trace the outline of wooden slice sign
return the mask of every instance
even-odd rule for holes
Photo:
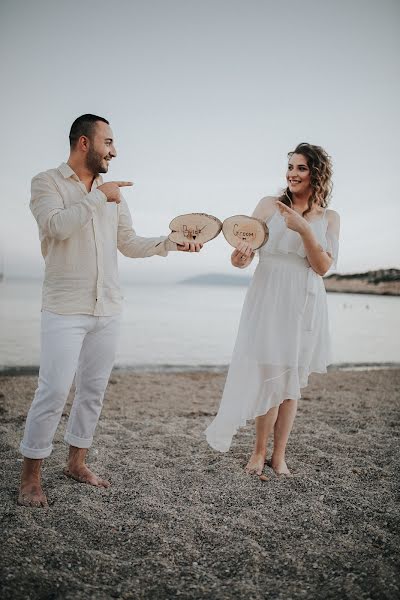
[[[264,221],[256,218],[243,215],[235,215],[224,220],[222,231],[228,243],[234,247],[237,247],[239,241],[245,241],[255,250],[261,247],[267,242],[269,235],[268,228]]]
[[[187,242],[204,244],[217,236],[220,232],[222,228],[222,222],[214,216],[203,213],[190,213],[178,216],[172,220],[169,226],[172,233],[168,236],[171,241],[181,245]]]

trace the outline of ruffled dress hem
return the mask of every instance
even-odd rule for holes
[[[250,421],[260,416],[266,415],[270,409],[281,405],[286,400],[295,400],[297,401],[301,399],[301,390],[308,386],[309,376],[314,373],[323,374],[327,374],[327,367],[322,367],[313,369],[309,371],[305,380],[301,381],[299,388],[298,393],[288,393],[278,399],[274,399],[276,392],[271,394],[253,414],[249,414],[241,417],[240,422],[233,424],[229,431],[227,429],[226,415],[223,422],[224,428],[224,434],[219,427],[217,416],[210,425],[204,432],[207,442],[213,449],[222,453],[228,452],[231,446],[233,437],[235,436],[240,428],[247,426]]]

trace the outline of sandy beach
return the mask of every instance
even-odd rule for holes
[[[0,377],[2,543],[1,548],[2,599],[198,599],[282,599],[313,598],[390,599],[399,598],[399,508],[395,495],[398,484],[400,369],[331,371],[326,375],[313,375],[302,399],[289,446],[288,463],[293,472],[293,478],[276,477],[266,466],[266,482],[242,472],[253,441],[252,423],[240,431],[229,454],[219,454],[208,448],[202,433],[216,411],[225,380],[226,372],[139,373],[119,371],[113,372],[89,463],[112,482],[110,490],[100,490],[66,479],[61,472],[67,450],[62,440],[69,408],[68,404],[56,437],[53,455],[46,462],[43,481],[51,503],[48,509],[28,509],[15,505],[21,461],[18,451],[26,414],[36,386],[36,376],[4,376]]]

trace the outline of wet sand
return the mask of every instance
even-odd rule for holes
[[[207,446],[202,433],[217,409],[226,374],[206,372],[156,373],[114,372],[106,395],[105,404],[89,460],[93,469],[113,482],[110,490],[100,490],[72,481],[61,474],[67,450],[62,440],[69,409],[68,405],[57,433],[52,456],[46,462],[43,481],[51,503],[48,509],[23,508],[16,505],[21,459],[17,451],[26,415],[36,384],[36,376],[0,376],[1,502],[2,522],[1,571],[2,599],[144,599],[161,600],[169,598],[226,600],[231,599],[390,599],[399,598],[399,507],[397,493],[399,477],[400,368],[365,371],[331,371],[326,375],[313,375],[300,406],[288,449],[288,463],[294,474],[292,478],[277,477],[266,467],[267,481],[245,475],[243,471],[254,438],[252,423],[238,433],[229,454],[218,454]]]

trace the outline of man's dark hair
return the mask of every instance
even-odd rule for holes
[[[76,119],[73,123],[71,127],[69,135],[70,145],[71,149],[75,147],[77,142],[81,136],[85,136],[92,140],[95,127],[97,121],[100,121],[109,124],[109,121],[102,117],[96,115],[90,114],[84,114]]]

